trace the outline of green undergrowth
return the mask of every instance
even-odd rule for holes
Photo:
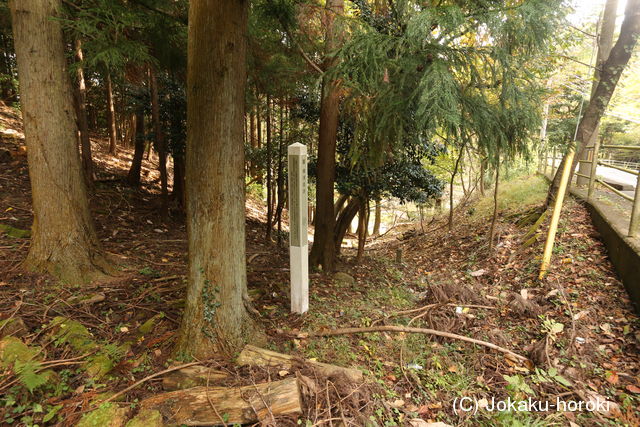
[[[535,175],[515,177],[507,181],[499,183],[498,190],[498,208],[503,213],[522,209],[523,207],[539,205],[544,202],[548,188],[548,184],[543,177]],[[473,216],[476,218],[482,218],[491,216],[494,208],[493,189],[486,190],[485,196],[480,199],[473,207]]]
[[[435,263],[430,263],[434,244],[427,235],[416,237],[414,241],[406,241],[406,251],[423,251],[418,259],[407,254],[407,260],[426,259],[425,265],[396,264],[391,250],[372,253],[349,273],[357,279],[352,282],[340,278],[317,286],[311,294],[311,311],[305,316],[302,330],[311,331],[331,328],[368,327],[374,325],[406,325],[443,330],[469,336],[473,330],[475,337],[524,353],[525,345],[555,332],[561,321],[551,305],[549,317],[518,315],[505,306],[499,311],[473,309],[458,317],[456,307],[442,305],[429,316],[413,319],[417,312],[386,317],[398,312],[436,302],[431,288],[435,286],[473,284],[477,291],[502,298],[532,286],[540,260],[520,256],[512,265],[506,265],[508,257],[498,254],[500,280],[487,278],[490,272],[481,273],[481,278],[472,277],[468,272],[488,268],[497,260],[490,257],[482,243],[486,240],[485,229],[473,225],[488,219],[493,211],[493,195],[489,189],[487,195],[471,205],[470,221],[458,226],[468,229],[451,237],[460,239],[462,250],[454,251],[456,264],[444,256]],[[374,332],[297,340],[283,344],[278,350],[325,362],[359,369],[378,387],[375,397],[390,407],[397,405],[403,409],[389,420],[389,411],[376,415],[374,425],[407,425],[407,419],[420,418],[452,424],[489,426],[496,425],[530,426],[561,425],[567,421],[559,413],[481,412],[472,417],[453,415],[451,406],[454,399],[469,396],[521,399],[543,397],[539,390],[568,390],[565,377],[544,367],[536,371],[513,365],[498,353],[460,341],[436,339],[430,335],[390,332]],[[548,220],[547,216],[540,217],[548,185],[541,177],[521,176],[499,184],[500,222],[511,234],[503,239],[520,247],[521,241],[531,240],[524,249],[541,244],[534,237]],[[589,251],[588,242],[580,239],[559,240],[556,246],[557,254]],[[575,227],[564,217],[559,226],[559,236],[575,232]],[[554,349],[562,356],[567,343],[566,337],[554,343]],[[589,414],[578,414],[577,421],[594,421]],[[561,305],[564,301],[558,296],[553,303]],[[495,306],[493,300],[477,303]],[[490,292],[491,286],[499,288],[502,292]],[[568,200],[568,209],[576,202]],[[568,298],[578,298],[569,291]],[[604,276],[596,279],[601,282],[607,280]],[[494,285],[480,284],[495,281]],[[443,238],[439,233],[434,239]]]

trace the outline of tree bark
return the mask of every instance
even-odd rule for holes
[[[144,411],[153,409],[170,415],[170,425],[228,425],[260,424],[265,425],[276,416],[284,416],[289,415],[293,420],[302,414],[302,402],[300,392],[300,386],[296,378],[291,377],[280,381],[268,382],[239,387],[213,387],[202,386],[158,394],[141,401],[140,406]]]
[[[115,155],[117,151],[117,134],[116,125],[115,110],[113,93],[113,89],[111,77],[107,72],[106,77],[107,112],[108,127],[109,141],[109,154]]]
[[[343,210],[339,214],[335,223],[333,234],[334,248],[336,254],[339,254],[341,249],[341,245],[347,231],[360,208],[360,199],[356,197],[352,197]]]
[[[267,202],[267,215],[266,232],[265,237],[268,242],[271,241],[271,236],[273,220],[273,184],[272,163],[273,159],[272,134],[271,109],[271,102],[270,97],[268,94],[266,98],[266,176]]]
[[[191,0],[189,11],[187,85],[187,138],[186,161],[188,249],[189,255],[187,295],[177,346],[177,352],[203,358],[219,353],[229,356],[238,351],[257,333],[256,326],[251,320],[244,304],[247,291],[245,248],[245,201],[243,123],[246,67],[246,42],[248,2],[244,0]]]
[[[317,157],[316,198],[316,205],[314,235],[314,242],[311,249],[309,263],[312,268],[322,266],[324,271],[331,272],[335,270],[336,246],[332,232],[335,226],[334,203],[334,194],[336,143],[339,114],[339,108],[340,98],[338,81],[323,79]],[[339,44],[339,30],[335,23],[335,15],[342,15],[344,8],[344,0],[328,0],[326,8],[326,49],[328,54],[337,48]],[[325,68],[329,68],[335,64],[335,58],[329,57],[325,62]]]
[[[578,159],[583,157],[585,148],[607,107],[622,73],[629,60],[640,35],[640,0],[628,0],[626,7],[624,20],[621,27],[620,34],[607,59],[602,65],[600,79],[579,123],[576,136],[577,154],[574,159],[569,180],[571,182]],[[556,173],[547,198],[547,206],[554,200],[559,186],[561,174],[566,157],[564,157]]]
[[[380,234],[381,222],[381,201],[376,199],[375,204],[374,222],[373,231],[373,235],[376,236]]]
[[[607,0],[605,6],[599,33],[596,66],[594,70],[594,78],[592,86],[591,95],[595,92],[600,76],[599,70],[608,57],[613,44],[613,37],[615,29],[618,0]],[[589,151],[585,149],[580,160],[585,160],[579,163],[579,172],[584,175],[589,176],[591,169],[591,165],[585,161],[589,161]],[[587,145],[589,147],[593,147],[597,138],[599,137],[599,122],[595,128],[591,136]],[[583,186],[588,185],[589,179],[581,176],[577,176],[576,181],[577,186]]]
[[[283,131],[284,121],[284,108],[281,100],[281,103],[279,113],[279,142],[278,157],[277,180],[277,202],[275,215],[277,223],[277,227],[278,233],[277,240],[279,247],[282,243],[282,214],[285,202],[284,171],[285,148],[285,144]]]
[[[185,206],[185,159],[183,154],[174,154],[173,159],[174,166],[172,198],[177,204],[179,208],[183,209]]]
[[[111,272],[110,265],[105,258],[90,215],[87,194],[77,144],[77,130],[73,104],[72,90],[65,59],[62,32],[59,21],[54,19],[60,7],[60,0],[11,0],[9,4],[11,12],[17,61],[19,70],[20,90],[31,185],[34,217],[31,245],[22,267],[32,271],[49,273],[64,281],[76,284],[103,278]]]
[[[499,182],[500,166],[500,158],[498,153],[498,159],[497,159],[495,180],[494,191],[494,206],[492,218],[489,235],[489,250],[493,249],[494,242],[495,236],[495,226],[497,221],[498,211]]]
[[[132,186],[137,187],[139,186],[141,181],[140,177],[145,146],[145,136],[144,113],[144,107],[140,106],[136,112],[134,154],[127,178],[127,183]]]
[[[92,188],[94,179],[93,172],[92,154],[86,108],[86,88],[83,69],[79,66],[76,73],[76,85],[74,90],[76,103],[77,122],[79,131],[82,163],[84,177],[88,187]],[[83,60],[83,54],[80,40],[75,40],[75,58],[80,64]]]
[[[485,184],[486,164],[486,160],[485,158],[481,158],[480,163],[479,180],[480,192],[481,196],[485,197]]]
[[[280,367],[287,370],[294,369],[301,362],[299,358],[291,355],[279,353],[250,345],[247,345],[238,356],[235,363],[239,366]],[[353,383],[362,383],[364,379],[363,373],[358,369],[342,367],[313,360],[304,359],[302,363],[310,367],[324,376],[331,378],[344,378]]]
[[[159,169],[161,185],[161,195],[162,199],[161,208],[161,216],[166,217],[168,213],[168,188],[167,165],[167,150],[163,130],[161,124],[159,99],[157,77],[155,71],[151,69],[149,69],[151,93],[152,117],[154,129],[155,143],[158,154],[159,162]]]
[[[453,198],[454,182],[456,174],[457,176],[458,169],[462,156],[464,152],[464,145],[460,148],[460,152],[457,157],[451,177],[449,186],[450,188],[449,194],[450,204],[448,223],[448,228],[451,232],[453,225],[454,201]]]
[[[363,201],[360,207],[358,217],[358,246],[356,260],[359,261],[363,258],[366,241],[368,224],[367,206],[367,202]]]

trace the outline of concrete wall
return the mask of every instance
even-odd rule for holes
[[[594,225],[601,235],[601,239],[605,245],[610,259],[623,283],[638,314],[640,314],[640,238],[628,238],[629,217],[621,217],[618,212],[614,211],[606,205],[596,200],[592,202],[586,201],[586,190],[572,188],[571,193],[586,206],[591,216]]]

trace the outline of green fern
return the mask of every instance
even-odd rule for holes
[[[39,362],[33,360],[29,360],[25,362],[18,360],[16,360],[14,364],[14,370],[20,381],[31,393],[37,388],[47,383],[48,376],[37,372],[43,367]]]

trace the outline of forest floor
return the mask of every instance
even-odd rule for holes
[[[443,215],[421,225],[400,227],[370,241],[365,257],[357,263],[352,249],[343,249],[340,275],[311,274],[310,311],[302,316],[289,313],[288,257],[286,247],[265,240],[264,212],[259,200],[250,196],[247,205],[247,260],[249,292],[269,340],[268,349],[360,369],[365,373],[366,385],[351,387],[316,376],[315,396],[304,401],[305,425],[398,425],[423,426],[438,421],[453,425],[640,425],[640,323],[583,206],[570,198],[563,212],[550,275],[541,282],[536,279],[547,221],[542,223],[527,247],[523,244],[546,191],[543,180],[527,176],[502,185],[497,245],[490,250],[487,239],[492,201],[483,197],[458,209],[450,231]],[[106,285],[70,286],[45,275],[26,273],[18,267],[28,251],[29,239],[20,230],[29,230],[32,220],[27,164],[22,145],[19,117],[6,108],[0,108],[0,122],[4,128],[0,148],[10,152],[0,160],[0,224],[12,226],[0,234],[0,337],[12,333],[39,364],[0,365],[0,424],[73,425],[102,399],[180,361],[172,352],[183,305],[187,255],[185,225],[179,215],[161,219],[157,179],[152,162],[146,161],[142,188],[132,189],[116,178],[125,176],[131,151],[123,148],[115,160],[106,153],[104,140],[93,141],[99,179],[90,201],[100,239],[122,274]],[[308,337],[310,331],[391,325],[428,328],[487,341],[532,359],[526,364],[501,352],[449,338],[394,332],[353,333],[329,337]],[[609,411],[491,411],[492,400],[508,399],[541,401],[610,401]],[[239,368],[225,361],[207,362],[234,375],[213,385],[249,385],[265,378],[294,376],[294,372]],[[134,415],[141,400],[163,390],[160,377],[145,382],[118,398],[118,404]],[[86,341],[80,348],[59,332],[61,322],[71,326]],[[454,404],[464,397],[474,398],[479,411],[455,411]],[[273,425],[297,425],[296,420],[276,418]]]

